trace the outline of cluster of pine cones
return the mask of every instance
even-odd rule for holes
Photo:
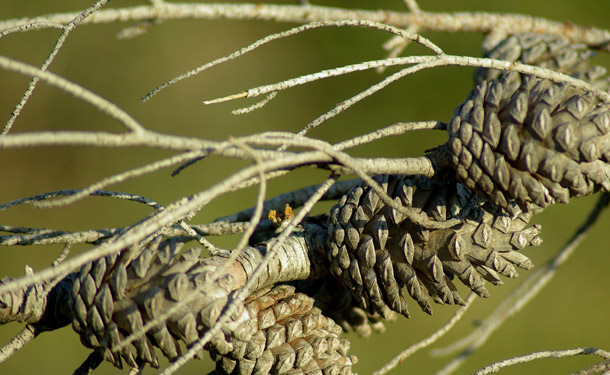
[[[455,167],[454,179],[438,181],[418,176],[379,175],[373,178],[396,205],[386,205],[372,188],[364,184],[349,191],[332,209],[326,225],[328,237],[322,256],[329,264],[327,277],[266,287],[250,296],[243,305],[230,311],[230,319],[206,346],[216,364],[216,374],[270,374],[351,374],[356,358],[348,354],[349,342],[341,336],[342,330],[354,330],[364,336],[380,328],[381,320],[391,318],[396,313],[409,316],[404,290],[425,312],[432,313],[431,303],[463,304],[454,282],[458,280],[483,298],[490,295],[484,283],[501,284],[503,277],[518,277],[517,268],[528,269],[534,265],[520,250],[541,244],[539,225],[527,226],[532,214],[553,203],[610,188],[609,106],[589,93],[543,79],[518,73],[477,70],[475,87],[448,124],[449,140],[445,147]],[[71,295],[72,325],[86,346],[93,348],[116,366],[158,365],[155,347],[170,360],[176,360],[184,350],[180,342],[189,348],[217,321],[232,298],[230,274],[216,279],[213,272],[224,263],[224,258],[201,258],[195,249],[175,257],[181,246],[170,238],[153,241],[138,252],[103,258],[84,267],[75,277]],[[485,54],[489,57],[541,66],[579,78],[608,91],[610,85],[603,68],[589,65],[590,51],[554,37],[526,34],[510,36]],[[128,336],[141,332],[146,325],[151,328],[127,345],[121,345]]]

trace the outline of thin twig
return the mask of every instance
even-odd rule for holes
[[[403,134],[409,131],[422,130],[446,130],[446,124],[435,121],[423,121],[421,122],[400,122],[381,129],[376,130],[370,133],[355,137],[351,139],[338,143],[333,146],[336,149],[341,151],[361,145],[372,142],[385,137]]]
[[[260,39],[249,45],[224,57],[219,58],[180,75],[162,84],[144,96],[141,100],[145,102],[165,88],[170,86],[182,80],[198,74],[212,67],[237,58],[258,48],[272,41],[295,35],[303,32],[309,30],[326,27],[363,27],[386,31],[394,34],[408,40],[414,41],[423,45],[437,54],[443,54],[442,50],[428,39],[401,29],[388,25],[382,23],[364,20],[343,20],[339,21],[325,20],[326,21],[314,22],[278,33],[272,34]]]
[[[406,76],[429,67],[437,66],[434,61],[427,63],[420,63],[414,66],[403,69],[387,77],[376,84],[362,91],[348,99],[341,102],[332,109],[321,115],[309,123],[296,134],[303,135],[335,116],[346,110],[355,104],[381,90],[390,84]]]
[[[66,25],[64,26],[61,34],[57,40],[51,52],[40,67],[40,71],[45,71],[55,58],[71,31],[81,22],[108,2],[110,0],[98,0],[98,1],[86,9]],[[4,135],[8,133],[27,102],[33,93],[39,80],[39,77],[33,77],[28,86],[25,92],[18,103],[14,108],[0,135]]]
[[[399,56],[407,47],[410,43],[410,40],[397,36],[395,36],[382,45],[384,49],[389,52],[386,58],[391,58]],[[410,12],[416,14],[422,12],[416,0],[403,0],[406,6]],[[420,26],[416,24],[410,24],[406,29],[407,32],[415,34],[420,32]],[[387,68],[383,67],[380,67],[376,69],[378,73],[382,73]]]
[[[589,83],[549,69],[515,62],[493,59],[441,54],[433,56],[410,56],[368,61],[325,70],[274,83],[251,88],[236,94],[205,101],[204,104],[213,104],[238,99],[255,97],[276,91],[280,91],[319,80],[351,73],[382,67],[398,66],[418,64],[408,69],[414,69],[391,79],[391,83],[405,75],[411,74],[423,69],[428,69],[440,66],[457,66],[490,68],[505,71],[512,71],[535,76],[557,82],[563,82],[581,90],[590,92],[603,101],[610,102],[610,94],[603,90]],[[404,71],[404,70],[386,78],[387,80]]]
[[[458,309],[451,319],[437,331],[423,340],[410,346],[385,365],[380,369],[376,371],[373,375],[382,375],[387,373],[396,367],[407,358],[419,350],[430,345],[446,334],[462,317],[472,303],[477,298],[476,294],[471,293],[466,300],[464,305]]]
[[[52,263],[51,266],[54,267],[56,266],[65,260],[69,254],[71,250],[73,244],[71,243],[66,243],[63,248],[59,255],[57,257]]]
[[[190,225],[183,220],[178,220],[177,225],[181,227],[187,235],[193,238],[207,250],[213,255],[218,254],[224,250],[219,248],[212,243],[203,236]]]
[[[393,58],[397,57],[407,48],[411,41],[407,39],[403,38],[399,36],[394,36],[382,45],[383,49],[389,52],[388,53],[385,58]],[[419,27],[413,24],[408,26],[406,30],[407,32],[415,34],[419,32]],[[379,73],[383,73],[387,67],[379,67],[375,69]]]
[[[610,353],[596,348],[575,348],[577,349],[572,349],[560,351],[544,351],[533,353],[527,355],[508,359],[494,363],[474,373],[473,375],[485,375],[497,372],[501,369],[507,367],[517,364],[530,362],[538,359],[549,358],[558,358],[571,357],[579,355],[597,355],[606,359],[610,359]]]
[[[117,235],[126,229],[125,227],[99,229],[75,232],[71,232],[44,228],[31,228],[0,225],[0,231],[15,233],[29,233],[22,235],[8,235],[0,236],[0,246],[61,244],[92,243],[94,244]],[[189,227],[195,230],[200,236],[218,236],[238,234],[244,233],[249,226],[249,222],[234,222],[220,221],[207,224],[191,225]],[[172,237],[179,236],[183,236],[185,233],[184,229],[174,226],[166,231],[166,235]],[[272,221],[264,220],[256,228],[260,230],[266,230],[272,227]],[[196,236],[190,235],[187,240],[197,239]]]
[[[135,147],[139,146],[180,151],[189,151],[194,149],[215,148],[219,148],[221,143],[192,137],[185,137],[162,134],[148,131],[143,133],[138,133],[116,134],[104,132],[70,131],[40,131],[42,132],[9,134],[0,138],[0,148],[17,148],[47,146],[63,146],[67,145],[101,147],[113,148],[120,147]]]
[[[0,211],[22,204],[36,202],[63,196],[71,196],[79,193],[83,190],[74,189],[69,190],[63,190],[50,192],[23,198],[20,198],[0,205]],[[90,196],[108,197],[118,199],[122,199],[144,204],[154,208],[159,207],[158,203],[152,200],[136,194],[131,194],[120,192],[101,190],[89,192]]]
[[[34,206],[40,208],[49,208],[63,206],[71,204],[90,195],[94,192],[102,189],[105,187],[147,174],[149,174],[156,171],[191,159],[206,153],[198,150],[184,153],[147,164],[141,167],[131,169],[121,173],[102,179],[75,193],[58,199],[41,201],[33,203]]]
[[[161,24],[163,22],[156,20],[151,21],[146,21],[140,22],[133,26],[127,27],[122,30],[116,34],[117,40],[122,40],[131,39],[144,34],[150,30],[154,26]]]
[[[409,11],[416,13],[421,11],[421,10],[416,0],[403,0]]]
[[[38,245],[59,244],[82,243],[94,243],[97,241],[110,238],[121,232],[125,228],[113,228],[93,230],[78,232],[70,232],[51,229],[35,228],[22,228],[35,230],[31,234],[19,235],[8,235],[0,236],[0,246],[15,246]],[[11,227],[1,226],[0,230],[10,229]]]
[[[86,359],[73,373],[73,375],[89,375],[104,361],[103,357],[96,351],[92,351]]]
[[[247,229],[241,237],[231,256],[230,261],[235,261],[239,255],[248,244],[250,238],[254,232],[256,227],[260,223],[264,210],[265,199],[267,192],[267,182],[264,169],[259,169],[259,179],[260,179],[258,192],[254,210],[249,222],[249,225]],[[242,143],[238,143],[239,146],[248,152],[254,151],[248,146]],[[262,160],[253,153],[252,154],[257,164],[258,165],[262,164]],[[219,270],[219,274],[222,274],[223,270]],[[227,262],[227,267],[229,263]]]
[[[4,362],[4,361],[12,356],[16,352],[22,348],[28,343],[38,336],[39,333],[35,326],[30,324],[26,324],[26,326],[6,344],[0,349],[0,363]]]
[[[161,210],[163,206],[154,201],[139,195],[100,190],[94,190],[100,187],[121,181],[128,177],[132,177],[174,164],[192,156],[190,152],[171,158],[162,160],[143,167],[125,172],[111,177],[94,184],[88,188],[80,190],[72,190],[58,191],[20,199],[9,202],[0,206],[0,211],[18,204],[29,203],[39,207],[53,207],[71,203],[80,198],[89,195],[118,198],[143,203],[157,210]],[[64,243],[68,244],[80,242],[94,242],[104,238],[108,238],[121,232],[125,228],[112,228],[73,233],[65,231],[42,229],[8,227],[0,226],[0,230],[25,233],[29,235],[17,236],[0,236],[0,245],[8,246],[17,245],[39,245],[55,243]],[[194,229],[180,219],[177,224],[189,235],[195,239],[207,249],[213,252],[218,249]],[[65,199],[57,199],[55,204],[44,205],[43,201],[64,195]],[[76,196],[76,199],[69,199]]]
[[[58,88],[91,105],[102,112],[117,120],[129,129],[135,132],[141,132],[145,130],[133,117],[113,103],[85,88],[69,81],[55,74],[40,69],[31,65],[8,58],[4,56],[0,56],[0,68],[36,78]]]
[[[231,113],[234,115],[241,115],[253,112],[254,111],[261,108],[276,97],[277,96],[277,92],[271,92],[262,100],[250,106],[234,110]]]
[[[603,371],[602,375],[608,375],[610,372],[610,360],[607,360],[594,364],[587,368],[572,374],[570,375],[591,375],[599,373]]]
[[[45,28],[50,28],[63,29],[64,25],[63,24],[48,22],[33,22],[33,23],[18,25],[0,31],[0,38],[13,33],[18,32],[24,32],[33,30],[37,30]]]

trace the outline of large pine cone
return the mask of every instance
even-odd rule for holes
[[[74,330],[79,333],[81,340],[85,346],[96,349],[107,360],[121,368],[123,359],[132,367],[146,362],[155,367],[159,366],[154,347],[158,347],[168,359],[175,360],[182,354],[178,340],[192,346],[218,318],[224,309],[230,295],[233,282],[229,273],[217,279],[214,272],[227,261],[219,257],[203,259],[199,257],[200,249],[191,249],[179,255],[181,244],[168,239],[163,241],[159,238],[137,252],[125,251],[119,255],[108,256],[86,265],[75,276],[70,300]],[[231,322],[222,326],[224,330],[211,340],[211,344],[220,352],[227,353],[233,349],[232,338],[236,337],[247,341],[253,333],[247,323],[251,318],[242,305],[232,316]],[[133,333],[142,333],[144,325],[157,320],[153,328],[132,343],[135,353],[127,346],[119,350],[113,349]],[[160,317],[180,302],[184,304],[164,319]]]
[[[350,345],[348,339],[339,337],[342,330],[333,320],[322,315],[321,311],[314,306],[314,300],[303,293],[295,293],[294,286],[281,285],[268,288],[266,292],[250,297],[246,302],[246,306],[252,319],[249,323],[251,329],[257,331],[250,340],[232,339],[233,350],[221,355],[213,346],[210,352],[217,365],[215,374],[256,375],[272,374],[303,375],[307,374],[326,375],[351,375],[351,365],[356,362],[356,358],[347,354]]]
[[[442,182],[416,177],[379,175],[374,178],[396,203],[411,210],[413,218],[403,214],[384,203],[371,187],[359,186],[346,195],[332,208],[329,220],[329,258],[331,262],[331,273],[347,287],[361,307],[371,313],[378,313],[383,317],[388,316],[391,309],[408,317],[407,303],[402,294],[403,286],[425,312],[432,313],[428,295],[437,303],[458,304],[464,303],[451,280],[453,275],[479,295],[485,297],[489,295],[484,285],[484,279],[496,284],[502,283],[498,273],[510,278],[518,276],[514,265],[526,269],[532,268],[532,261],[517,251],[529,245],[540,245],[539,226],[525,228],[531,214],[521,213],[510,214],[483,200],[459,183],[448,181]],[[438,225],[457,218],[457,224],[443,230],[421,226],[421,216]]]
[[[490,70],[478,72],[477,78],[480,82],[462,105],[457,108],[449,125],[449,144],[458,179],[468,187],[481,193],[495,204],[509,210],[513,207],[510,203],[512,199],[524,210],[543,208],[557,201],[565,203],[572,197],[590,194],[601,189],[610,189],[610,144],[607,135],[610,128],[610,105],[600,101],[590,93],[585,93],[567,86],[531,76]],[[548,37],[512,36],[490,52],[490,56],[511,60],[518,59],[548,67],[594,83],[600,87],[608,87],[608,78],[603,76],[605,69],[598,67],[588,68],[585,60],[589,55],[564,41]]]
[[[591,94],[579,92],[564,85],[521,74],[517,90],[510,89],[517,73],[503,73],[499,79],[479,84],[471,93],[465,103],[459,107],[449,125],[449,146],[458,177],[467,187],[481,192],[496,205],[508,209],[512,207],[509,201],[514,200],[524,210],[547,206],[556,201],[566,203],[570,197],[586,195],[603,188],[610,190],[610,139],[607,135],[610,128],[610,105],[601,102]]]

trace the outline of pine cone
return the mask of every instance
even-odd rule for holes
[[[249,298],[246,302],[247,309],[252,318],[249,323],[250,329],[256,332],[251,340],[232,339],[233,350],[228,353],[220,354],[213,345],[209,352],[216,363],[216,374],[248,375],[253,374],[288,374],[292,375],[309,374],[335,374],[347,375],[352,374],[350,366],[356,362],[356,357],[347,355],[350,345],[347,339],[338,337],[342,330],[333,320],[323,316],[318,308],[313,307],[315,300],[301,293],[296,293],[293,286],[279,285]]]
[[[469,188],[481,193],[495,204],[508,210],[513,208],[509,201],[513,200],[524,210],[544,208],[556,201],[565,203],[572,197],[590,194],[601,189],[610,190],[610,149],[606,135],[610,127],[609,105],[588,94],[567,86],[531,76],[480,68],[475,77],[478,84],[463,104],[457,108],[449,125],[449,147],[458,178]],[[566,41],[555,37],[533,34],[512,35],[488,52],[488,57],[523,62],[548,68],[588,81],[601,88],[610,88],[610,80],[604,68],[598,66],[588,67],[588,60],[593,54],[579,45],[571,45]]]
[[[572,197],[590,194],[602,188],[610,190],[610,138],[606,136],[610,128],[610,105],[601,102],[591,94],[579,92],[562,84],[558,84],[531,76],[514,73],[503,73],[499,79],[481,83],[470,94],[465,103],[458,107],[449,125],[449,144],[458,179],[471,189],[475,189],[495,204],[506,209],[511,209],[510,201],[514,200],[523,210],[543,208],[557,201],[565,203]],[[511,87],[516,78],[520,82],[515,91]]]
[[[230,274],[216,279],[213,273],[226,261],[220,257],[201,259],[199,255],[201,249],[191,249],[178,256],[182,244],[174,242],[170,239],[163,241],[159,238],[146,246],[134,256],[129,250],[117,255],[108,256],[86,265],[76,275],[71,294],[72,325],[85,346],[98,350],[105,359],[122,369],[122,358],[132,367],[145,362],[157,368],[158,360],[153,347],[158,347],[169,360],[176,360],[181,354],[179,339],[189,346],[195,343],[220,316],[230,296],[232,282]],[[223,330],[210,341],[219,352],[227,353],[234,349],[229,337],[238,337],[246,341],[252,335],[247,324],[250,317],[242,305],[233,316],[230,323],[223,325]],[[156,319],[160,319],[149,332],[132,342],[135,351],[135,355],[128,346],[118,350],[113,350],[131,334],[142,332],[144,325]],[[164,320],[159,318],[179,302],[187,302]]]
[[[513,265],[526,269],[532,268],[532,263],[528,258],[516,251],[530,245],[540,245],[539,226],[524,229],[531,215],[517,212],[511,215],[491,204],[480,200],[475,194],[456,182],[448,181],[440,182],[418,177],[380,175],[374,178],[396,203],[411,209],[415,216],[421,215],[438,224],[456,218],[459,224],[447,229],[424,228],[419,217],[413,219],[386,205],[370,187],[359,186],[340,199],[339,204],[332,208],[328,226],[329,236],[328,257],[331,262],[331,273],[349,289],[360,306],[370,313],[378,313],[385,318],[393,310],[408,317],[407,303],[401,291],[404,286],[425,312],[432,313],[428,295],[437,303],[458,304],[464,303],[451,280],[453,275],[479,295],[485,297],[489,295],[483,280],[498,284],[502,283],[498,273],[507,277],[516,277],[517,273]]]

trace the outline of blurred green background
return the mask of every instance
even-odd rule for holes
[[[84,86],[119,105],[150,130],[217,140],[269,130],[297,131],[314,118],[383,78],[373,70],[318,82],[283,92],[264,108],[243,116],[231,116],[231,110],[254,102],[240,101],[204,107],[203,100],[231,94],[248,88],[331,67],[385,57],[381,45],[389,35],[375,31],[349,28],[312,31],[267,45],[253,53],[172,86],[145,104],[138,100],[150,89],[174,76],[240,48],[263,36],[294,26],[267,22],[181,20],[161,23],[135,39],[117,40],[116,35],[130,23],[79,26],[71,35],[49,70]],[[610,222],[610,215],[605,212],[594,230],[543,293],[493,335],[487,344],[469,359],[457,374],[467,374],[491,362],[535,351],[594,346],[610,349],[609,239],[604,233]],[[143,148],[113,149],[74,147],[47,147],[0,151],[0,202],[60,189],[81,188],[101,178],[167,156],[168,152]],[[405,78],[314,130],[311,136],[331,141],[341,140],[401,121],[432,120],[446,121],[471,88],[472,68],[440,68]],[[0,212],[1,224],[76,230],[129,225],[150,212],[145,206],[101,198],[90,198],[68,207],[42,211],[25,205]],[[117,123],[86,104],[46,84],[40,84],[14,126],[12,133],[46,130],[123,130]],[[515,12],[609,29],[610,2],[606,0],[552,1],[421,0],[421,8],[432,11],[472,11]],[[360,360],[353,370],[361,374],[370,374],[406,347],[430,335],[454,313],[455,307],[435,306],[433,318],[425,315],[411,302],[411,318],[387,323],[387,332],[365,340],[351,334],[352,351]],[[212,157],[171,178],[169,169],[113,186],[108,189],[140,194],[164,204],[204,189],[246,164]],[[89,354],[69,327],[43,335],[0,366],[2,374],[71,373]],[[584,219],[598,197],[591,197],[552,207],[532,220],[543,225],[543,246],[525,250],[539,266],[559,248]],[[42,64],[60,33],[57,29],[14,34],[0,40],[0,54],[36,65]],[[354,150],[352,155],[398,157],[421,155],[424,150],[446,141],[445,133],[420,132],[386,140]],[[38,270],[48,266],[61,250],[60,246],[1,248],[0,276],[20,277],[26,264]],[[10,1],[0,1],[0,19],[6,19],[85,9],[93,0],[67,0],[56,2],[42,0]],[[507,280],[504,286],[490,289],[492,298],[477,301],[459,325],[437,344],[442,347],[464,336],[529,274],[523,270],[520,280]],[[203,223],[252,205],[257,190],[253,188],[216,200],[195,217],[192,223]],[[597,361],[597,357],[540,361],[507,369],[504,374],[542,373],[569,374]],[[30,80],[26,77],[0,70],[0,124],[5,122]],[[479,56],[482,35],[427,33],[430,38],[449,53]],[[269,183],[270,196],[320,181],[326,174],[312,170],[299,170],[287,177]],[[445,359],[431,358],[425,349],[403,363],[394,373],[431,374],[443,366]],[[403,10],[403,1],[319,1],[313,2],[322,5]],[[180,374],[207,373],[214,365],[208,360],[190,362]],[[16,323],[0,326],[1,343],[6,342],[23,327]],[[126,7],[145,3],[131,0],[113,0],[107,7]],[[95,373],[112,374],[121,372],[105,362]],[[234,238],[211,239],[220,246],[230,246]],[[410,45],[407,54],[424,53],[420,47]],[[598,63],[610,67],[608,56],[598,56]],[[321,204],[315,212],[325,212],[330,204]]]

